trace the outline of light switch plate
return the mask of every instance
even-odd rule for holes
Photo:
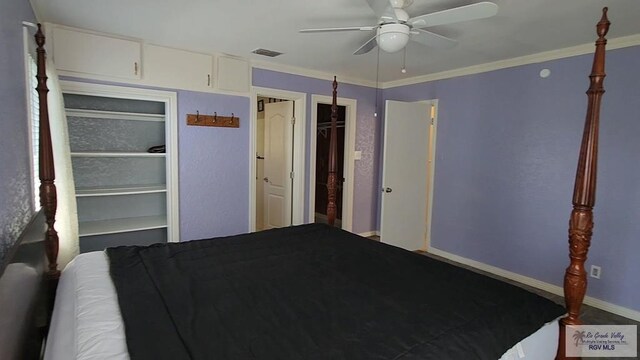
[[[354,160],[361,160],[362,156],[362,151],[354,151]]]

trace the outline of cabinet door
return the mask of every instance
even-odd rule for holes
[[[57,69],[76,73],[131,79],[139,79],[141,71],[140,64],[141,46],[139,42],[93,34],[85,32],[55,27],[53,31],[53,57]]]
[[[170,48],[152,45],[145,45],[144,52],[144,78],[146,82],[155,85],[173,88],[188,89],[199,89],[206,90],[211,88],[213,81],[212,75],[213,63],[213,56]]]
[[[250,67],[248,61],[242,59],[224,56],[219,56],[218,61],[217,84],[219,89],[237,92],[248,92],[250,89]]]

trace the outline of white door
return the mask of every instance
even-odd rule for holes
[[[387,100],[386,104],[384,138],[382,204],[381,229],[381,241],[393,245],[409,250],[417,250],[425,247],[427,216],[427,182],[431,104],[426,102],[407,103]]]
[[[282,227],[291,225],[291,204],[292,182],[290,175],[292,168],[292,153],[293,101],[285,101],[265,104],[264,154],[264,225],[265,229]]]

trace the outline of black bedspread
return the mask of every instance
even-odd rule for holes
[[[496,359],[515,344],[564,312],[563,308],[545,299],[516,287],[427,257],[366,239],[338,229],[314,224],[215,239],[139,247],[122,247],[107,249],[126,332],[128,349],[132,359],[324,359],[465,359]]]

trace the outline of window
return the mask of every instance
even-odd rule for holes
[[[37,81],[36,77],[37,73],[36,53],[33,43],[33,37],[29,28],[25,26],[24,31],[25,66],[26,86],[27,114],[29,133],[29,142],[31,169],[31,178],[34,212],[40,210],[39,191],[39,100],[37,90]]]

